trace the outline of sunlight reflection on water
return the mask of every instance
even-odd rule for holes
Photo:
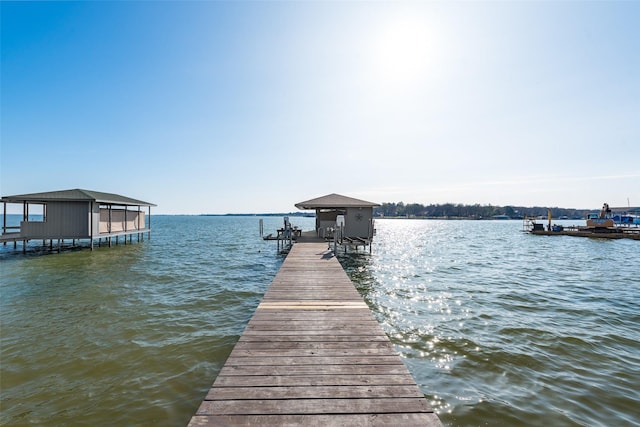
[[[637,408],[640,395],[627,379],[640,380],[640,329],[638,325],[640,251],[635,241],[604,241],[566,237],[540,237],[522,233],[519,221],[443,221],[390,219],[377,221],[377,235],[372,255],[356,254],[340,255],[341,261],[401,354],[433,407],[447,425],[600,425],[623,424],[640,418]],[[364,268],[369,274],[352,274]]]

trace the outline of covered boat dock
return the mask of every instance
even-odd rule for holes
[[[315,210],[316,224],[315,230],[318,237],[328,240],[345,247],[350,246],[356,247],[360,246],[367,247],[371,250],[371,245],[375,232],[373,213],[373,208],[380,205],[375,203],[333,193],[328,195],[294,204],[300,210]]]
[[[23,251],[26,251],[27,243],[32,240],[43,240],[43,246],[48,242],[51,250],[56,239],[58,248],[66,240],[72,240],[73,244],[77,241],[89,239],[92,251],[96,238],[101,243],[103,239],[110,247],[113,239],[117,242],[119,237],[124,237],[124,242],[131,241],[135,234],[139,240],[144,239],[144,232],[150,237],[151,225],[151,207],[155,204],[115,194],[81,189],[66,190],[6,196],[2,196],[3,210],[2,234],[0,240],[5,245],[11,241],[17,248],[17,242],[23,242]],[[7,204],[21,205],[21,219],[18,225],[8,225]]]

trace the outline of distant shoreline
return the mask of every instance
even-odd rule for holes
[[[426,216],[377,216],[373,219],[387,219],[400,220],[404,219],[409,220],[437,220],[458,221],[462,220],[473,221],[521,221],[525,219],[522,217],[504,218],[464,217],[448,216],[450,217]],[[315,218],[315,214],[283,213],[243,213],[221,214],[170,214],[158,213],[153,216],[187,216],[210,217],[282,217],[286,216],[293,217],[300,217]],[[553,216],[554,220],[562,219],[563,220],[583,220],[586,218],[561,218]]]
[[[223,214],[195,214],[198,216],[243,216],[241,217],[250,216],[280,216],[303,217],[315,217],[315,214],[311,213],[299,212],[292,212],[288,213],[241,213],[235,214],[231,213]]]

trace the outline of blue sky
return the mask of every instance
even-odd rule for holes
[[[1,2],[1,195],[79,188],[117,193],[157,203],[156,213],[293,212],[295,203],[333,192],[377,202],[453,203],[598,208],[606,201],[612,206],[640,205],[640,2],[526,2],[210,2]]]

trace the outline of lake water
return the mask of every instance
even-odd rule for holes
[[[377,220],[373,253],[338,254],[342,263],[446,426],[500,425],[527,426],[633,426],[640,422],[640,241],[525,235],[520,221]],[[258,238],[258,217],[153,216],[151,239],[131,245],[48,254],[14,252],[11,244],[0,248],[1,288],[1,402],[0,425],[105,425],[166,426],[187,425],[283,261],[274,244]],[[282,218],[265,217],[265,232],[272,232],[282,224]],[[293,224],[311,230],[314,218],[291,218]]]

